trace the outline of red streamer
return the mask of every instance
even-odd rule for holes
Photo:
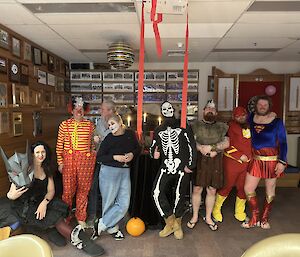
[[[139,70],[138,89],[138,93],[137,112],[137,131],[138,137],[141,141],[142,137],[142,119],[143,99],[143,93],[144,73],[144,51],[145,47],[144,40],[145,22],[144,17],[144,2],[142,2],[142,13],[141,22],[140,41],[139,61]]]
[[[188,80],[188,56],[189,58],[188,51],[188,41],[189,35],[188,16],[188,12],[187,14],[186,28],[185,47],[184,65],[183,76],[182,95],[182,99],[181,118],[181,126],[182,128],[186,128],[186,124],[187,108],[187,98]]]
[[[158,25],[161,21],[162,23],[162,14],[160,13],[156,13],[157,2],[157,0],[152,0],[151,13],[150,17],[152,22],[153,22],[153,29],[155,36],[156,44],[157,54],[159,58],[162,56],[162,51],[161,40],[159,32]],[[157,14],[157,19],[155,19],[156,14]]]

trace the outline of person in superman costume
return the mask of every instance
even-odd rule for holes
[[[270,97],[264,95],[256,97],[255,106],[255,111],[250,115],[249,119],[251,135],[253,158],[250,163],[249,170],[246,176],[245,185],[245,191],[251,212],[251,220],[243,222],[242,227],[246,228],[250,228],[259,226],[264,229],[270,229],[269,218],[275,194],[276,180],[284,174],[284,170],[287,165],[287,146],[286,131],[282,120],[270,111],[272,107],[272,102]],[[257,197],[255,191],[261,178],[265,178],[266,196],[263,208],[262,215],[260,216]]]
[[[231,191],[233,187],[236,187],[237,191],[235,206],[235,218],[239,221],[244,221],[246,218],[245,208],[246,200],[246,196],[244,190],[245,179],[250,160],[252,155],[251,150],[251,136],[248,122],[247,121],[247,112],[245,108],[240,106],[233,109],[233,119],[229,123],[229,128],[227,134],[230,141],[230,146],[224,151],[223,158],[223,165],[225,181],[224,187],[218,190],[213,211],[213,216],[216,221],[221,222],[224,220],[221,211],[221,207]]]

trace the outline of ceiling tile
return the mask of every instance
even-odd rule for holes
[[[293,40],[286,38],[235,38],[223,38],[218,44],[215,49],[221,49],[244,48],[251,48],[255,49],[264,48],[282,48],[293,42]]]
[[[109,24],[111,25],[103,24],[96,24],[93,26],[85,24],[78,25],[50,25],[51,28],[61,35],[64,39],[75,39],[102,40],[113,42],[123,40],[129,43],[134,42],[139,37],[140,31],[138,24]]]
[[[300,23],[300,16],[299,12],[267,12],[253,12],[248,13],[244,13],[240,18],[237,23],[254,23],[256,24],[261,23],[265,24],[268,23],[274,24],[287,23]]]
[[[271,38],[296,37],[300,37],[300,24],[279,24],[275,26],[272,24],[235,24],[226,35],[226,37],[256,38],[260,37],[261,38]]]
[[[42,39],[56,39],[60,38],[60,36],[52,30],[50,29],[45,25],[8,25],[9,28],[27,38],[31,40],[36,43],[37,43]]]
[[[23,3],[35,3],[39,2],[40,3],[60,3],[63,1],[61,0],[28,0],[18,0],[18,2]],[[88,0],[89,3],[97,3],[110,2],[114,3],[113,2],[117,3],[118,2],[133,2],[133,0]],[[85,0],[63,0],[64,3],[80,3],[85,2]]]
[[[34,15],[21,5],[15,3],[9,4],[4,4],[0,2],[0,8],[1,12],[0,19],[0,23],[4,24],[5,25],[12,25],[37,24],[42,24]]]
[[[82,14],[78,13],[76,14],[36,14],[42,21],[48,24],[58,25],[69,24],[73,25],[78,24],[138,24],[138,19],[136,13],[100,13]]]
[[[218,24],[210,23],[206,24],[202,23],[193,23],[189,25],[189,38],[215,38],[222,37],[226,32],[232,25],[231,23],[216,23]],[[159,24],[159,30],[161,38],[184,38],[185,36],[186,24]],[[152,24],[145,24],[145,38],[154,38],[154,34]]]
[[[300,48],[296,49],[286,48],[287,49],[283,49],[267,57],[266,60],[271,61],[300,61]]]
[[[286,48],[293,48],[300,49],[300,39],[298,40],[297,40],[292,44],[291,44]]]
[[[215,61],[264,61],[265,57],[271,54],[269,53],[226,53],[218,53],[214,52],[209,54],[204,61],[206,62]]]

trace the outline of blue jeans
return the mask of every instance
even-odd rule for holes
[[[130,169],[126,168],[110,167],[112,166],[101,165],[99,176],[99,184],[100,190],[102,197],[102,217],[99,221],[99,228],[103,231],[115,227],[120,220],[124,217],[129,207],[131,190],[130,173]]]

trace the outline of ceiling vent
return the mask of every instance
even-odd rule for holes
[[[185,50],[168,50],[167,52],[167,56],[170,57],[184,57],[185,53]]]
[[[135,7],[133,2],[122,2],[120,3],[33,3],[23,4],[23,6],[30,10],[33,13],[105,13],[110,12],[108,13],[131,12],[136,12]]]
[[[187,0],[157,0],[156,14],[157,13],[181,15],[185,13],[187,9]],[[147,12],[151,12],[152,2],[151,0],[146,0],[145,3],[145,8]]]

